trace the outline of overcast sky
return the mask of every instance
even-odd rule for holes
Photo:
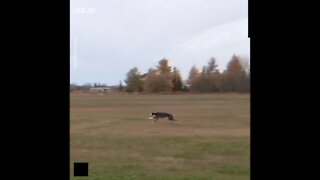
[[[181,72],[182,78],[186,79],[192,66],[196,65],[199,69],[206,64],[211,57],[215,57],[217,61],[219,70],[223,70],[233,54],[242,56],[250,60],[250,41],[248,37],[248,0],[71,0],[70,49],[70,82],[79,84],[99,82],[109,85],[115,85],[126,78],[126,74],[132,67],[137,67],[141,73],[145,73],[150,67],[154,67],[163,58],[169,59],[172,66],[176,66]]]

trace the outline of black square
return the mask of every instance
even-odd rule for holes
[[[74,163],[74,176],[88,176],[88,163],[82,162],[80,163],[79,161],[78,163]]]

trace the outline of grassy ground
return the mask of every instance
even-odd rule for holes
[[[250,95],[246,94],[181,95],[117,95],[71,94],[71,141],[71,180],[83,179],[98,180],[178,180],[232,180],[249,179],[250,169],[249,159],[250,149]],[[160,119],[157,124],[152,124],[147,118],[151,111],[164,111],[171,112],[179,122],[172,122]],[[89,162],[89,177],[73,177],[73,162]]]

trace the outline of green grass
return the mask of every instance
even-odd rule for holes
[[[250,95],[246,94],[167,95],[117,95],[71,94],[71,162],[71,179],[76,180],[80,179],[101,180],[109,179],[113,180],[152,180],[230,180],[249,179],[250,169],[249,159],[250,155],[250,143],[249,139],[250,121]],[[178,122],[170,122],[166,120],[160,120],[155,124],[146,118],[151,111],[167,111],[173,113]],[[89,162],[89,177],[73,177],[73,162]]]

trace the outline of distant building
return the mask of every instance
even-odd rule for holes
[[[110,90],[110,88],[108,87],[92,87],[88,90],[91,92],[109,92]]]

